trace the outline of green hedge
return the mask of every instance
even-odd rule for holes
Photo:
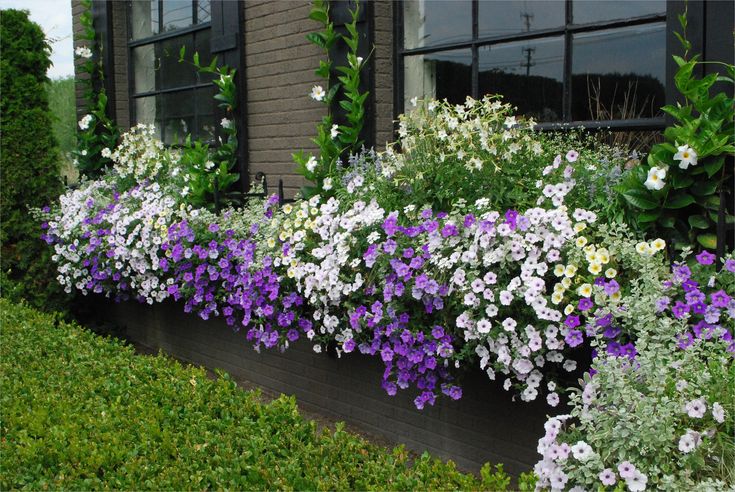
[[[0,489],[65,489],[312,489],[503,489],[508,486],[508,477],[486,465],[481,478],[458,472],[452,462],[444,463],[425,455],[413,460],[404,449],[385,450],[345,431],[339,425],[335,431],[318,432],[315,423],[300,417],[294,399],[283,396],[268,404],[263,403],[257,392],[243,392],[226,373],[212,380],[203,369],[184,366],[168,357],[135,355],[133,349],[117,340],[102,338],[74,324],[60,322],[52,316],[0,299],[0,406],[2,413],[2,438],[0,442]]]
[[[31,217],[28,207],[40,208],[55,201],[61,193],[62,187],[59,175],[59,158],[56,139],[53,134],[46,89],[46,72],[50,64],[50,48],[40,27],[28,19],[28,12],[9,9],[0,11],[0,92],[2,96],[0,100],[0,154],[2,161],[0,167],[0,207],[2,214],[0,229],[0,287],[5,297],[24,298],[39,308],[60,309],[67,298],[56,280],[56,268],[50,260],[51,250],[39,239],[40,224]]]

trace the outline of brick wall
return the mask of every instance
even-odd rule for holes
[[[75,58],[75,79],[77,80],[76,89],[76,109],[79,120],[86,112],[87,102],[84,96],[84,85],[79,81],[88,79],[89,75],[78,70],[82,60]],[[87,45],[89,42],[79,39],[83,34],[83,28],[80,21],[80,17],[84,10],[83,6],[79,0],[71,0],[71,5],[73,20],[73,34],[74,48]]]
[[[309,19],[310,1],[252,1],[245,4],[245,67],[247,91],[247,118],[249,169],[251,175],[261,171],[269,175],[269,183],[275,184],[279,178],[283,178],[285,195],[292,196],[304,183],[303,178],[297,175],[291,154],[299,150],[316,152],[316,146],[310,141],[315,135],[315,126],[326,113],[326,108],[308,97],[311,87],[322,82],[314,73],[322,56],[321,51],[305,39],[305,35],[319,27],[318,23]]]
[[[128,129],[130,125],[129,96],[128,87],[128,64],[127,31],[127,2],[116,1],[112,2],[111,13],[113,20],[112,25],[113,53],[112,58],[113,62],[112,75],[114,82],[114,94],[115,106],[113,114],[118,125],[124,129]]]
[[[394,141],[393,126],[393,3],[388,0],[376,0],[373,5],[374,13],[374,40],[375,50],[374,54],[375,84],[375,107],[376,147],[380,149],[384,148],[386,142]]]
[[[104,311],[114,323],[124,328],[131,339],[198,365],[226,370],[237,380],[263,387],[270,392],[295,395],[299,406],[345,422],[356,428],[396,443],[404,443],[410,449],[420,452],[426,450],[439,457],[453,460],[463,469],[478,472],[483,462],[504,463],[506,470],[513,474],[528,471],[537,460],[536,446],[538,438],[542,436],[547,406],[541,402],[528,403],[516,402],[496,383],[489,381],[484,373],[478,370],[469,374],[463,384],[464,395],[460,401],[452,401],[445,397],[438,398],[435,406],[419,411],[413,406],[411,391],[404,391],[391,398],[379,387],[384,368],[378,359],[356,354],[337,359],[324,354],[315,354],[307,341],[298,341],[283,353],[265,349],[259,354],[252,349],[243,332],[236,333],[220,319],[204,321],[194,315],[184,313],[182,305],[171,302],[150,306],[132,303],[114,304]]]

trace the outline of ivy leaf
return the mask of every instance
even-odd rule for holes
[[[697,240],[703,247],[711,250],[716,249],[717,245],[717,236],[714,234],[708,233],[710,234],[701,234],[697,236]]]
[[[702,215],[691,215],[688,219],[689,225],[693,228],[703,229],[705,230],[710,227],[710,223],[706,217]]]
[[[671,209],[676,209],[683,208],[694,203],[695,203],[695,199],[687,193],[683,193],[676,194],[670,197],[665,204],[665,207]]]
[[[650,210],[657,208],[660,205],[649,194],[642,190],[636,189],[631,189],[623,192],[622,195],[628,202],[639,209]]]

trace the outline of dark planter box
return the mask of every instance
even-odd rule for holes
[[[178,358],[213,369],[224,369],[236,379],[245,379],[275,393],[295,395],[300,406],[336,419],[419,452],[426,450],[439,457],[453,460],[462,468],[477,472],[484,462],[503,463],[507,472],[516,475],[530,469],[537,460],[537,440],[542,436],[546,413],[551,409],[543,402],[526,403],[512,401],[510,393],[503,391],[499,383],[490,381],[479,369],[466,375],[462,383],[464,395],[458,402],[445,397],[437,398],[436,405],[419,412],[411,402],[415,394],[408,389],[391,398],[379,387],[383,370],[380,360],[357,354],[351,354],[340,359],[314,353],[309,343],[300,340],[283,353],[276,350],[264,350],[260,353],[255,352],[243,334],[235,332],[220,319],[205,321],[194,315],[183,313],[183,305],[171,302],[150,306],[130,302],[121,304],[111,304],[106,311],[111,320],[125,329],[131,340],[156,349],[161,349]]]

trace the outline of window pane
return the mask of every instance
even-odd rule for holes
[[[205,23],[211,21],[211,2],[208,0],[199,0],[197,7],[197,23]]]
[[[214,116],[214,112],[215,100],[213,99],[215,92],[215,86],[196,89],[195,94],[197,118],[195,132],[196,136],[206,142],[214,142],[215,127]]]
[[[472,36],[472,17],[471,1],[465,0],[448,1],[428,0],[408,0],[403,2],[405,48],[416,48],[446,43],[471,40]]]
[[[163,0],[163,32],[189,27],[193,24],[193,3],[189,0]]]
[[[666,10],[666,0],[619,0],[615,1],[601,0],[575,0],[572,5],[573,21],[577,24],[624,19],[654,14],[665,14]]]
[[[152,91],[156,89],[156,68],[157,64],[156,60],[155,45],[151,44],[137,47],[132,50],[134,79],[134,93],[142,93]]]
[[[522,32],[527,32],[545,29],[563,27],[565,23],[565,0],[555,0],[537,1],[480,1],[478,13],[479,37],[495,37]]]
[[[573,41],[572,116],[573,120],[596,120],[642,118],[656,116],[665,99],[665,74],[666,52],[665,23],[658,23],[575,35]]]
[[[195,32],[194,34],[195,39],[194,44],[194,49],[199,53],[200,63],[203,66],[208,65],[211,61],[213,57],[211,53],[211,46],[210,44],[211,32],[210,28],[205,30]],[[210,82],[215,78],[215,74],[201,73],[197,73],[196,75],[198,83],[205,83]],[[187,51],[189,59],[194,54]]]
[[[136,122],[146,124],[154,124],[156,127],[156,137],[160,139],[161,133],[160,106],[155,96],[148,96],[150,97],[135,98]]]
[[[161,100],[163,128],[163,140],[165,144],[181,143],[185,138],[194,128],[194,96],[193,91],[184,91],[180,92],[170,93],[158,96]]]
[[[410,109],[408,102],[412,97],[427,98],[446,99],[452,103],[463,103],[467,95],[471,95],[471,69],[472,57],[470,49],[464,50],[454,50],[423,55],[408,56],[404,58],[405,82],[404,94],[406,110]]]
[[[131,39],[139,39],[151,36],[159,33],[159,19],[158,0],[151,0],[147,1],[134,1],[130,2],[130,31]]]
[[[190,60],[193,55],[193,35],[191,34],[165,40],[156,44],[159,59],[158,70],[158,84],[157,89],[166,89],[196,84],[196,68],[189,63],[185,62],[179,62],[179,54],[182,46],[186,46],[186,57]]]
[[[560,121],[562,117],[562,102],[564,41],[561,37],[547,38],[479,47],[479,80],[480,96],[487,94],[502,94],[505,101],[518,107],[518,113],[534,118],[538,121]]]

